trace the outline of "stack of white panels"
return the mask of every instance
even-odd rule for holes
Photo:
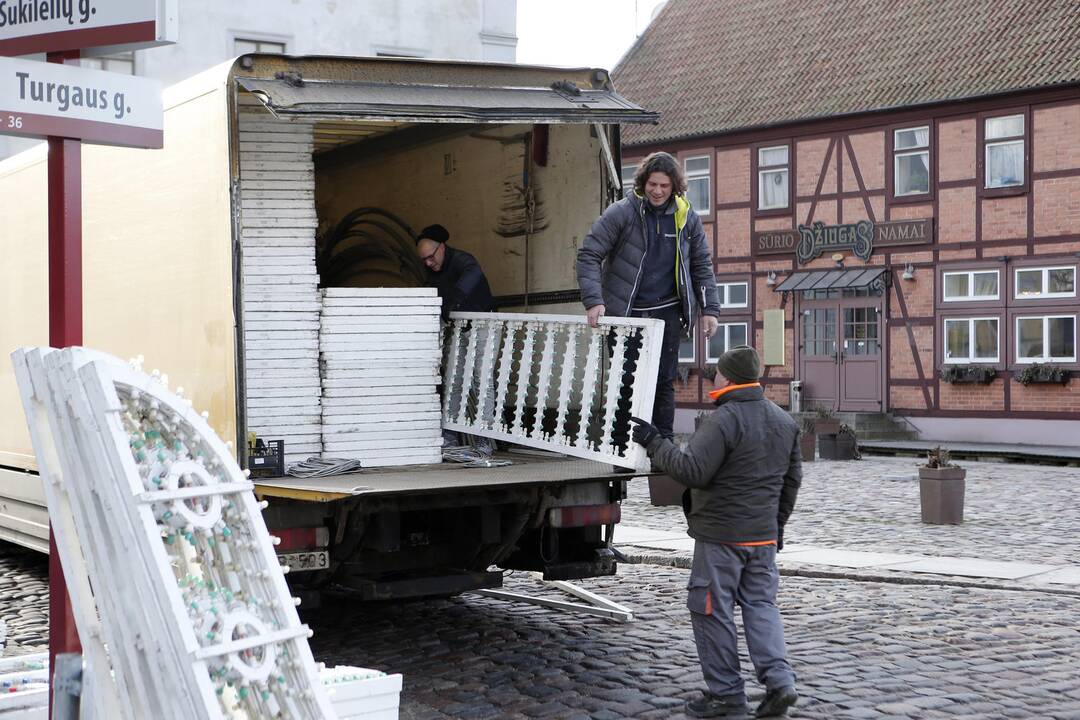
[[[319,309],[315,252],[316,213],[314,206],[313,126],[275,120],[261,108],[245,108],[240,117],[240,180],[242,209],[244,340],[247,430],[267,440],[284,439],[287,464],[319,455],[321,448],[320,391],[318,364]]]
[[[436,390],[440,360],[439,327],[440,300],[433,289],[369,288],[327,288],[324,292],[320,333],[322,387],[322,440],[324,457],[359,459],[366,467],[436,463],[441,462],[440,402]]]

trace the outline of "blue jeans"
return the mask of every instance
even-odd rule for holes
[[[679,345],[682,335],[681,312],[677,304],[668,308],[657,310],[631,312],[630,317],[661,319],[665,322],[651,422],[656,426],[662,436],[669,439],[673,438],[673,425],[675,410],[675,396],[674,383],[677,373]],[[631,384],[634,380],[640,353],[641,341],[635,338],[628,343],[625,354],[622,392],[618,401],[612,438],[613,445],[624,447],[629,443],[630,433]],[[609,351],[613,344],[609,339]]]

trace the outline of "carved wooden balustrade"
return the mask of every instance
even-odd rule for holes
[[[640,470],[649,468],[644,449],[629,440],[629,416],[651,417],[663,331],[663,321],[632,318],[602,318],[598,328],[589,327],[584,317],[506,313],[453,313],[445,340],[446,352],[443,377],[443,428]]]

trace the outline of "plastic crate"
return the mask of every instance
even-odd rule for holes
[[[399,716],[400,694],[403,683],[401,674],[387,675],[375,670],[345,666],[339,666],[334,668],[322,671],[321,676],[329,696],[331,704],[337,713],[339,720],[396,720]]]
[[[284,440],[275,440],[265,441],[261,439],[257,439],[254,444],[248,444],[248,467],[252,477],[283,477],[285,473],[285,463]]]

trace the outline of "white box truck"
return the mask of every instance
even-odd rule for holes
[[[252,377],[267,378],[257,349],[290,338],[261,335],[260,286],[313,290],[314,275],[283,239],[309,242],[322,280],[356,286],[409,286],[407,263],[393,255],[410,228],[439,223],[452,230],[451,243],[477,256],[502,310],[581,314],[574,269],[577,248],[592,222],[619,194],[619,122],[656,122],[657,117],[618,96],[604,70],[376,58],[298,57],[249,54],[171,87],[165,93],[165,148],[157,151],[85,146],[83,152],[84,343],[122,357],[145,356],[145,368],[159,368],[182,386],[224,439],[233,441],[244,466],[250,430],[272,441],[280,432],[294,459],[312,451],[313,435],[290,431],[288,418],[253,428]],[[302,482],[294,478],[259,479],[256,491],[271,503],[266,517],[294,571],[289,577],[299,592],[341,587],[367,598],[423,596],[499,586],[503,569],[542,571],[547,579],[565,580],[615,573],[610,543],[628,477],[599,462],[519,455],[510,467],[471,469],[448,463],[385,469]],[[0,538],[47,551],[47,516],[8,355],[16,347],[48,344],[46,157],[42,146],[0,163],[0,427]],[[320,254],[344,218],[360,208],[375,209],[364,232],[384,236],[386,253]],[[275,275],[274,265],[304,270],[303,276]]]

